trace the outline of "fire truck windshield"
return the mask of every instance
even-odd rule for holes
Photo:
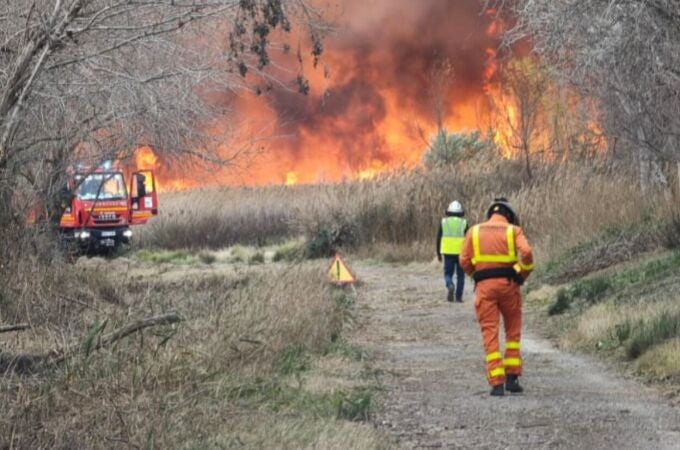
[[[123,200],[127,198],[127,193],[124,179],[121,173],[107,173],[103,174],[90,174],[82,181],[82,176],[77,176],[76,181],[80,183],[77,192],[78,198],[82,200],[95,200],[96,197],[99,200]]]

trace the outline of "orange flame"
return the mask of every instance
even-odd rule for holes
[[[480,16],[476,2],[454,2],[398,0],[373,0],[369,14],[364,0],[340,0],[347,12],[347,27],[352,32],[338,34],[325,42],[324,66],[315,71],[304,71],[310,82],[310,95],[304,96],[286,89],[257,89],[261,96],[234,95],[226,100],[239,116],[251,118],[249,125],[254,131],[251,141],[266,142],[261,130],[267,129],[273,137],[245,172],[193,170],[188,174],[173,170],[148,147],[139,148],[136,159],[138,166],[152,166],[165,190],[177,190],[206,185],[292,185],[353,179],[370,180],[387,171],[418,166],[437,131],[433,102],[428,93],[432,80],[428,80],[428,73],[440,57],[448,58],[453,66],[451,85],[441,103],[443,126],[450,132],[479,130],[483,133],[492,130],[502,155],[507,158],[516,156],[508,142],[519,112],[511,99],[504,99],[498,81],[501,64],[500,37],[508,26],[494,9]],[[509,123],[499,125],[492,116],[492,105],[506,104]],[[299,64],[296,54],[273,56],[280,67]],[[229,160],[229,143],[224,142],[222,156]],[[236,127],[232,123],[223,126],[225,132]],[[214,130],[216,134],[223,132],[218,124]],[[442,53],[434,57],[434,48]]]
[[[298,184],[298,177],[296,173],[294,172],[288,172],[286,175],[285,185],[290,186],[292,186]]]
[[[137,149],[135,153],[135,162],[137,170],[158,169],[158,158],[151,148],[147,146],[144,146]]]

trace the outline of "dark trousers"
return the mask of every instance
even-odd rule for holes
[[[456,298],[462,297],[464,290],[465,274],[459,262],[459,255],[443,255],[444,261],[444,277],[447,289],[454,286],[453,277],[455,271],[456,276],[455,291]]]

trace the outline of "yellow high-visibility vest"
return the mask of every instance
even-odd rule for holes
[[[464,242],[465,234],[465,230],[467,226],[467,221],[463,218],[452,216],[454,217],[447,217],[442,219],[442,236],[440,246],[440,253],[444,255],[458,255],[461,253]]]
[[[471,231],[472,235],[473,255],[471,261],[474,266],[478,263],[515,263],[518,261],[515,243],[514,229],[512,225],[508,225],[506,229],[507,249],[508,249],[506,254],[482,254],[480,247],[480,238],[479,233],[480,229],[480,225],[475,225]]]

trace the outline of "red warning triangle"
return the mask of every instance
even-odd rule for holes
[[[331,282],[337,284],[352,284],[356,282],[356,277],[352,271],[349,266],[340,256],[336,254],[332,261],[327,273]]]

